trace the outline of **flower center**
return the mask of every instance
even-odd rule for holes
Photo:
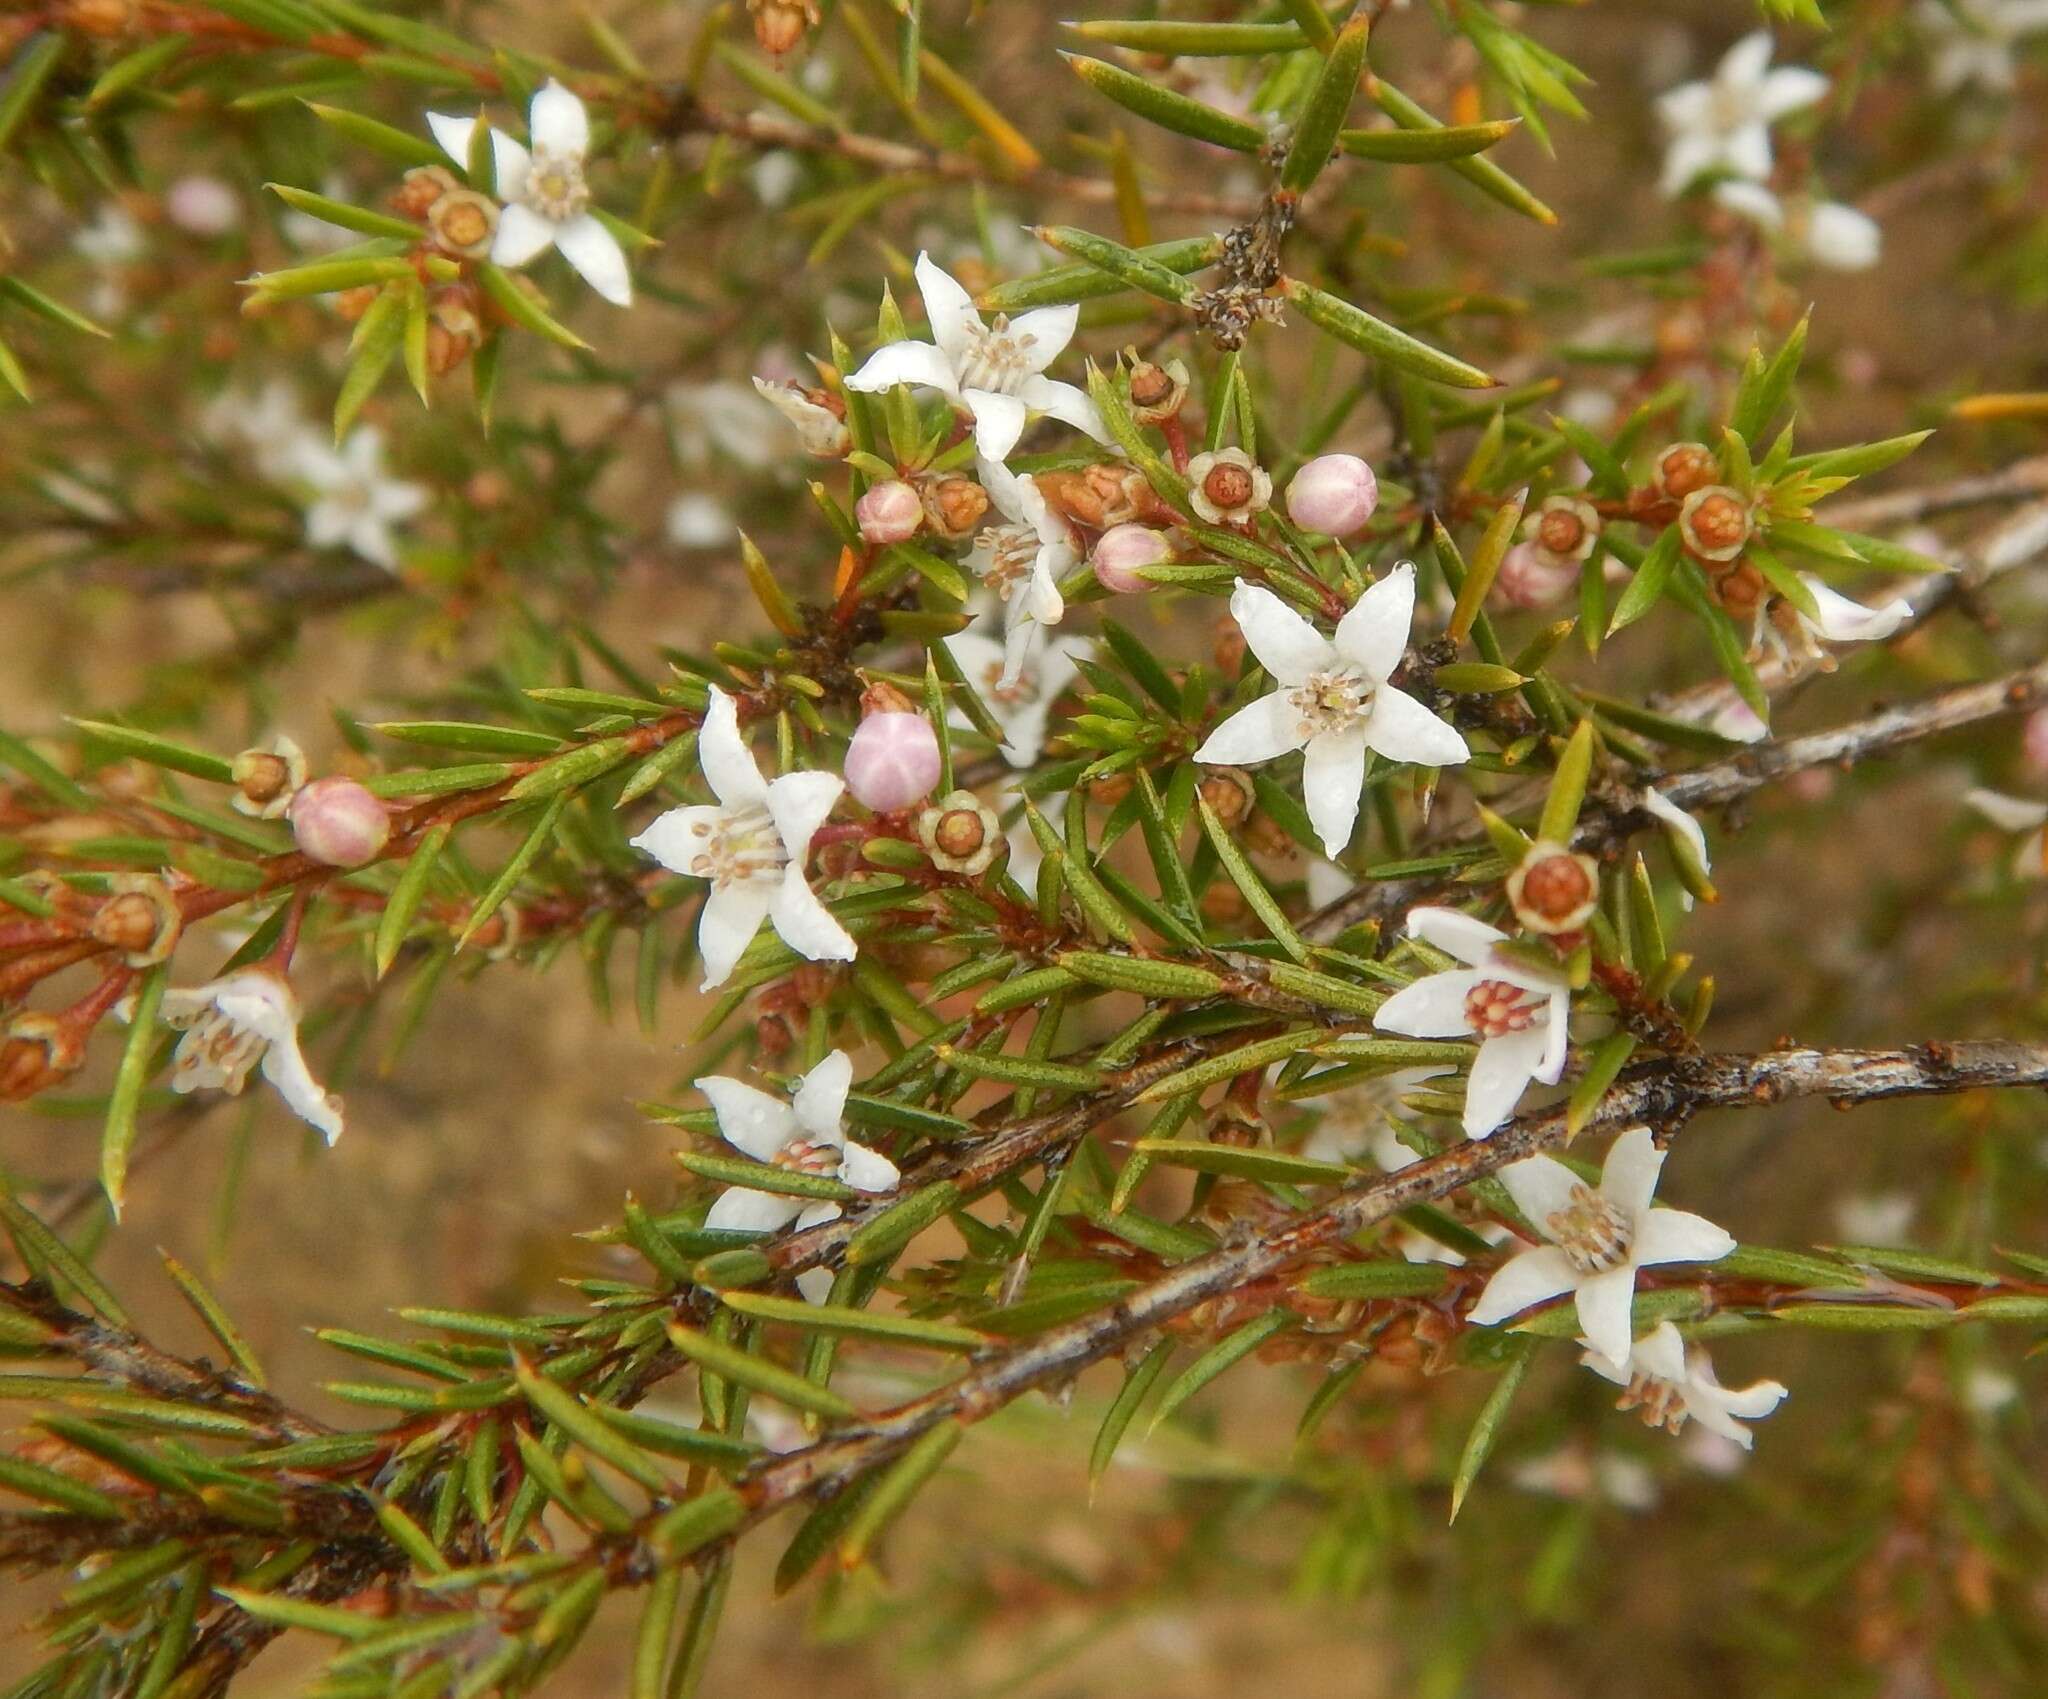
[[[552,223],[566,222],[582,212],[590,199],[579,157],[535,149],[532,165],[520,198],[529,207]]]
[[[961,387],[1014,396],[1034,370],[1029,353],[1037,339],[1033,334],[1012,332],[1007,316],[998,316],[992,325],[969,327],[966,332],[966,348],[957,374]]]
[[[934,840],[940,850],[949,856],[960,858],[971,857],[982,848],[987,836],[987,830],[978,810],[956,809],[948,811],[941,816],[934,831]]]
[[[773,1157],[770,1165],[783,1170],[814,1176],[834,1177],[839,1173],[844,1154],[838,1146],[821,1139],[796,1139],[783,1146]]]
[[[976,544],[984,553],[987,563],[982,572],[983,581],[1003,600],[1007,601],[1015,589],[1034,570],[1040,547],[1035,529],[1020,523],[987,527],[976,537]]]
[[[1544,514],[1538,526],[1538,540],[1549,551],[1562,555],[1569,554],[1577,548],[1584,536],[1585,526],[1581,518],[1574,512],[1554,509]]]
[[[1638,1372],[1615,1403],[1619,1411],[1639,1410],[1644,1423],[1653,1429],[1663,1427],[1675,1436],[1682,1431],[1690,1414],[1679,1384]]]
[[[1599,1192],[1581,1181],[1572,1185],[1568,1207],[1552,1212],[1542,1225],[1579,1274],[1589,1275],[1604,1272],[1623,1264],[1633,1243],[1633,1230],[1628,1220]]]
[[[266,1049],[268,1041],[259,1034],[241,1027],[217,1007],[209,1007],[195,1019],[178,1043],[174,1059],[173,1078],[204,1084],[217,1080],[230,1094],[238,1093],[247,1074]]]
[[[1526,1030],[1534,1024],[1545,1000],[1537,993],[1503,980],[1485,980],[1476,984],[1466,996],[1464,1007],[1465,1020],[1473,1033],[1483,1039],[1495,1038]]]
[[[1314,673],[1289,693],[1289,701],[1299,715],[1299,729],[1305,739],[1342,727],[1362,717],[1372,701],[1375,687],[1370,681],[1348,671]]]
[[[689,872],[723,886],[776,874],[787,864],[788,856],[765,805],[757,804],[722,812],[713,823],[698,819],[690,828],[698,847],[690,859]]]

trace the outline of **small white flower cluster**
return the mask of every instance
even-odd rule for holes
[[[226,390],[209,405],[201,424],[208,437],[243,448],[263,476],[302,491],[306,540],[315,548],[342,547],[393,574],[401,564],[394,528],[419,515],[430,503],[426,487],[392,475],[385,467],[383,433],[373,425],[358,425],[337,445],[303,414],[289,385],[276,380],[254,393]]]
[[[1769,127],[1779,119],[1814,105],[1828,93],[1828,78],[1806,67],[1771,67],[1773,43],[1767,31],[1756,31],[1737,42],[1722,59],[1712,77],[1677,87],[1661,96],[1656,107],[1668,137],[1660,187],[1669,197],[1710,181],[1715,201],[1784,241],[1799,256],[1833,270],[1862,270],[1876,264],[1882,237],[1877,223],[1851,206],[1808,195],[1783,199],[1769,185],[1775,162]]]
[[[914,268],[934,341],[901,340],[881,347],[844,381],[848,390],[880,394],[900,384],[937,390],[971,420],[979,480],[1004,522],[982,531],[968,562],[1005,603],[1005,664],[999,683],[1012,687],[1043,641],[1045,628],[1058,624],[1065,614],[1058,582],[1080,559],[1065,520],[1051,510],[1033,478],[1012,472],[1006,464],[1034,414],[1055,418],[1106,444],[1108,429],[1084,390],[1044,375],[1072,339],[1078,323],[1079,306],[1043,308],[986,323],[963,285],[923,253]]]

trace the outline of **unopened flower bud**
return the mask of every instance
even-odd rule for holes
[[[1587,922],[1598,902],[1598,868],[1592,858],[1555,843],[1541,840],[1533,844],[1506,881],[1507,896],[1518,920],[1530,931],[1550,935],[1577,931]]]
[[[1503,557],[1496,576],[1494,593],[1512,608],[1531,610],[1551,606],[1572,589],[1579,575],[1580,568],[1577,562],[1559,564],[1546,558],[1533,543],[1516,543]]]
[[[935,866],[947,871],[971,875],[979,874],[989,866],[1003,841],[998,817],[971,792],[960,788],[948,794],[938,805],[926,808],[918,819],[918,835]]]
[[[871,545],[880,547],[907,541],[921,529],[926,517],[924,505],[916,489],[908,481],[890,478],[872,485],[856,503],[855,516],[862,538]]]
[[[963,476],[950,475],[922,480],[919,489],[927,518],[938,535],[949,541],[961,541],[974,534],[989,509],[989,495],[977,481]]]
[[[392,207],[403,216],[416,219],[424,219],[433,205],[444,195],[460,189],[461,185],[450,170],[440,165],[429,165],[409,170],[389,199]]]
[[[303,752],[292,738],[280,734],[265,745],[243,750],[234,757],[230,773],[237,792],[230,800],[235,811],[255,818],[274,819],[284,815],[294,794],[306,781],[307,767]]]
[[[1196,794],[1212,809],[1222,827],[1232,829],[1242,824],[1250,815],[1256,801],[1255,783],[1242,768],[1231,766],[1205,766]]]
[[[118,874],[109,879],[110,895],[94,915],[90,929],[93,938],[117,952],[129,967],[147,967],[168,959],[182,932],[183,916],[165,881],[153,874]]]
[[[1348,537],[1363,528],[1378,506],[1377,478],[1369,464],[1355,455],[1337,453],[1319,456],[1308,461],[1297,471],[1287,490],[1288,517],[1304,531],[1334,537]]]
[[[1658,456],[1656,467],[1656,485],[1661,494],[1671,499],[1680,500],[1716,481],[1719,475],[1718,461],[1712,449],[1700,442],[1683,441],[1666,446]]]
[[[78,1068],[83,1059],[83,1045],[55,1016],[27,1010],[13,1015],[0,1032],[0,1102],[22,1102],[60,1083]]]
[[[1739,555],[1750,538],[1751,522],[1749,503],[1736,491],[1724,485],[1707,485],[1686,496],[1679,515],[1680,535],[1689,552],[1706,561],[1729,561]]]
[[[1270,475],[1241,449],[1229,448],[1195,457],[1187,469],[1190,486],[1189,500],[1198,515],[1211,524],[1238,523],[1269,507],[1272,487]]]
[[[1102,533],[1090,557],[1090,563],[1099,582],[1113,593],[1130,594],[1157,588],[1151,580],[1138,575],[1140,569],[1163,564],[1172,559],[1172,547],[1164,533],[1138,524],[1119,524]]]
[[[2036,708],[2023,722],[2022,743],[2022,755],[2027,766],[2037,778],[2048,778],[2048,707]]]
[[[1177,360],[1163,366],[1149,360],[1139,360],[1131,367],[1129,384],[1131,407],[1134,418],[1142,424],[1157,425],[1178,415],[1185,402],[1189,387],[1189,373],[1184,363]]]
[[[917,712],[887,711],[868,714],[856,729],[848,747],[843,770],[848,789],[856,801],[880,813],[907,807],[929,794],[940,778],[942,762],[936,734],[927,716]]]
[[[815,0],[748,0],[756,40],[763,52],[775,58],[782,58],[799,46],[808,30],[817,26],[821,15]]]
[[[390,837],[390,819],[383,803],[356,780],[334,774],[311,782],[296,794],[287,813],[300,851],[323,866],[359,867],[377,858]]]

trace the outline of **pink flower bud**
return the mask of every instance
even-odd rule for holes
[[[2022,746],[2023,759],[2031,773],[2040,778],[2048,778],[2048,707],[2034,709],[2023,723]]]
[[[1508,605],[1521,609],[1539,609],[1551,606],[1574,587],[1580,568],[1578,562],[1552,563],[1540,558],[1535,545],[1526,542],[1514,544],[1502,559],[1495,582],[1495,593]]]
[[[941,758],[936,734],[927,717],[916,712],[886,711],[872,714],[862,720],[850,741],[843,774],[853,798],[880,813],[904,808],[928,795],[940,778]]]
[[[297,792],[287,813],[300,851],[315,862],[334,867],[355,867],[369,863],[379,855],[390,837],[389,816],[384,804],[357,781],[341,776],[330,776],[310,782]]]
[[[1369,465],[1361,458],[1347,454],[1328,454],[1309,460],[1296,473],[1286,492],[1289,518],[1304,531],[1334,537],[1350,536],[1360,530],[1374,513],[1378,500],[1377,478]]]
[[[857,502],[855,512],[861,536],[871,545],[882,546],[904,542],[916,534],[924,520],[924,506],[916,489],[906,481],[893,479],[874,484]]]
[[[204,175],[191,175],[177,179],[165,192],[164,209],[169,220],[180,229],[195,236],[210,237],[221,235],[236,228],[242,221],[242,204],[234,189],[220,178]]]
[[[1157,588],[1153,582],[1137,575],[1138,569],[1163,564],[1172,559],[1172,550],[1167,538],[1161,532],[1138,524],[1126,523],[1113,526],[1102,534],[1092,554],[1091,563],[1098,582],[1114,593],[1135,593]]]

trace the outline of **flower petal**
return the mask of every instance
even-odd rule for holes
[[[1372,711],[1366,727],[1366,739],[1370,747],[1389,760],[1410,762],[1422,766],[1452,766],[1467,762],[1471,753],[1461,733],[1406,693],[1384,684],[1374,693]]]
[[[1627,1263],[1584,1280],[1577,1288],[1577,1311],[1582,1333],[1591,1349],[1612,1359],[1625,1361],[1630,1354],[1633,1331],[1632,1314],[1636,1269],[1632,1263]]]
[[[1640,1220],[1631,1254],[1633,1260],[1641,1265],[1714,1262],[1732,1253],[1738,1242],[1721,1227],[1694,1213],[1672,1209],[1651,1209]]]
[[[1415,593],[1415,567],[1405,560],[1365,590],[1336,627],[1335,646],[1339,655],[1362,669],[1375,682],[1384,682],[1398,667],[1406,651],[1412,622]]]
[[[429,127],[437,142],[459,167],[466,170],[468,163],[470,145],[478,117],[431,113],[426,114]]]
[[[1488,964],[1494,948],[1506,936],[1495,928],[1459,910],[1425,904],[1410,910],[1406,919],[1406,929],[1409,935],[1448,953],[1472,966]]]
[[[1372,1016],[1376,1030],[1417,1038],[1468,1038],[1472,1032],[1464,1011],[1467,997],[1483,976],[1475,970],[1462,969],[1429,975],[1394,993]]]
[[[263,1075],[298,1116],[323,1134],[326,1143],[332,1147],[343,1130],[343,1106],[340,1098],[328,1092],[313,1078],[299,1046],[295,1024],[288,1024],[279,1032],[271,1036],[260,1065]],[[239,1000],[231,993],[222,995],[219,1006],[232,1020],[242,1021],[234,1006]]]
[[[772,878],[751,878],[713,886],[705,901],[700,919],[697,942],[705,973],[701,988],[708,991],[723,983],[759,929],[776,898],[777,886]]]
[[[502,201],[516,200],[524,191],[531,171],[531,155],[525,146],[514,138],[494,129],[491,133],[494,185],[497,197]]]
[[[1539,1232],[1548,1232],[1547,1223],[1551,1216],[1570,1207],[1574,1190],[1583,1183],[1576,1172],[1554,1158],[1536,1155],[1508,1165],[1498,1175],[1519,1210]]]
[[[811,961],[852,961],[858,949],[853,939],[830,913],[806,881],[802,867],[794,864],[786,868],[768,913],[776,932],[790,947]]]
[[[1649,1209],[1667,1154],[1657,1146],[1648,1126],[1636,1126],[1621,1133],[1610,1146],[1603,1165],[1600,1186],[1604,1199],[1637,1223]]]
[[[709,701],[699,737],[698,756],[700,768],[720,802],[732,810],[766,802],[768,789],[740,731],[735,700],[715,684],[709,688]]]
[[[796,1122],[813,1137],[844,1145],[842,1117],[852,1078],[853,1066],[850,1055],[834,1049],[809,1070],[793,1093],[792,1108]]]
[[[516,268],[527,264],[555,242],[558,227],[521,202],[507,203],[502,209],[491,253],[492,261],[501,267]]]
[[[891,1160],[870,1148],[850,1140],[845,1146],[840,1178],[847,1184],[863,1192],[881,1194],[895,1191],[900,1181],[900,1171]]]
[[[1519,1100],[1542,1064],[1547,1038],[1546,1030],[1540,1025],[1515,1033],[1484,1039],[1470,1069],[1462,1125],[1468,1138],[1486,1138],[1512,1116]]]
[[[1078,326],[1079,304],[1031,309],[1010,320],[1007,333],[1029,372],[1035,375],[1043,372],[1071,341]]]
[[[1018,396],[1032,411],[1055,418],[1080,430],[1098,442],[1106,443],[1110,440],[1107,427],[1091,398],[1077,386],[1034,375],[1019,386]]]
[[[803,864],[812,840],[845,789],[845,782],[839,775],[820,771],[786,773],[767,785],[764,800],[792,863]]]
[[[1773,121],[1817,102],[1827,94],[1830,86],[1828,78],[1809,68],[1787,66],[1770,71],[1762,80],[1757,99],[1760,115],[1767,121]]]
[[[624,251],[614,234],[595,216],[587,212],[556,228],[554,241],[566,260],[600,296],[620,307],[630,306],[633,298],[630,274]]]
[[[1231,596],[1230,610],[1259,664],[1282,685],[1301,685],[1314,672],[1332,670],[1338,661],[1336,647],[1299,614],[1269,590],[1238,579]]]
[[[1716,68],[1714,82],[1729,92],[1746,92],[1764,78],[1774,50],[1774,44],[1769,31],[1758,29],[1740,38],[1726,52]]]
[[[1822,637],[1833,642],[1857,642],[1877,640],[1890,635],[1913,617],[1912,604],[1901,596],[1874,608],[1834,591],[1815,575],[1801,574],[1802,581],[1813,594],[1819,616],[1811,622]]]
[[[973,418],[977,453],[984,460],[1001,462],[1014,450],[1028,422],[1028,411],[1025,403],[1017,397],[976,389],[962,391],[961,396]]]
[[[1553,1246],[1543,1246],[1518,1253],[1496,1271],[1467,1316],[1474,1325],[1491,1326],[1574,1289],[1578,1277],[1562,1251]]]
[[[936,388],[956,399],[959,394],[952,367],[941,350],[930,343],[906,340],[888,344],[877,350],[845,381],[846,388],[863,393],[879,393],[899,384]]]
[[[1552,990],[1548,995],[1548,1004],[1544,1021],[1545,1045],[1533,1077],[1544,1084],[1556,1084],[1562,1076],[1569,1049],[1569,1022],[1571,1003],[1569,991]]]
[[[733,1186],[720,1194],[707,1213],[704,1224],[707,1229],[766,1233],[778,1231],[796,1217],[802,1200],[777,1194],[770,1194]]]
[[[732,1146],[755,1161],[770,1163],[799,1135],[798,1117],[785,1100],[728,1076],[704,1076],[691,1082],[709,1101],[717,1117],[720,1135]]]
[[[915,274],[935,341],[953,371],[960,370],[985,326],[965,287],[921,251],[915,266]]]
[[[1964,794],[1962,801],[2000,829],[2011,832],[2027,831],[2048,821],[2048,804],[2003,794],[1984,788],[1973,788]]]
[[[573,92],[552,77],[533,97],[529,110],[529,133],[534,147],[559,155],[583,156],[589,151],[590,133],[588,114],[583,101]]]
[[[1362,722],[1353,721],[1313,737],[1304,748],[1303,791],[1306,809],[1327,853],[1333,860],[1340,856],[1350,841],[1356,822],[1365,775],[1365,728]]]
[[[1647,812],[1685,841],[1698,861],[1701,872],[1711,872],[1711,861],[1705,832],[1697,818],[1674,803],[1657,787],[1651,786],[1642,791],[1641,804]]]
[[[1283,692],[1274,692],[1247,705],[1214,729],[1195,753],[1195,760],[1211,764],[1246,765],[1270,760],[1304,746],[1300,715]]]
[[[629,842],[673,873],[702,878],[694,862],[725,811],[712,805],[691,805],[671,809],[660,815]]]

